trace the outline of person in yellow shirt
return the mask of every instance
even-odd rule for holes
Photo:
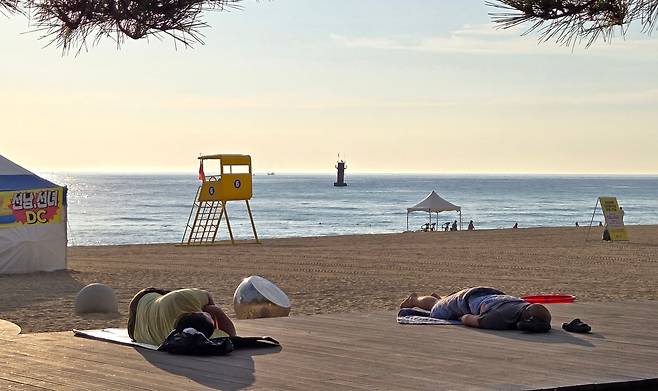
[[[236,336],[236,330],[231,320],[214,302],[211,296],[207,291],[193,288],[170,291],[154,288],[146,288],[137,293],[131,301],[128,323],[128,335],[135,341],[159,346],[173,330],[181,331],[189,327],[193,328],[203,333],[209,338]]]

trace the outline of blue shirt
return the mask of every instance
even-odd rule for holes
[[[512,296],[507,296],[502,292],[493,288],[483,287],[476,287],[472,288],[467,288],[442,298],[433,306],[430,312],[430,316],[434,318],[453,320],[457,319],[466,314],[472,314],[476,315],[480,314],[480,309],[481,303],[484,303],[488,296],[504,296],[512,299]]]
[[[506,295],[494,294],[496,295],[485,295],[470,299],[469,306],[471,310],[471,314],[475,315],[479,315],[483,314],[492,308],[504,303],[515,302],[525,302],[525,301],[514,296]]]

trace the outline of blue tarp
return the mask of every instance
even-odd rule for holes
[[[59,187],[60,186],[35,175],[0,175],[0,191],[7,191],[26,190]]]

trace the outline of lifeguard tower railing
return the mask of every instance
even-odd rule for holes
[[[181,244],[192,245],[211,244],[215,243],[221,222],[225,220],[231,242],[235,243],[233,232],[230,223],[227,207],[228,201],[245,200],[254,236],[257,243],[259,242],[249,201],[252,197],[252,172],[251,157],[247,155],[220,154],[199,157],[200,162],[199,177],[202,183],[197,190],[184,233]],[[219,161],[219,174],[206,176],[204,172],[204,162],[209,161]]]

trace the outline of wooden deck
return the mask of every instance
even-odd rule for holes
[[[51,390],[93,389],[114,390],[203,390],[207,389],[330,390],[342,389],[377,390],[525,390],[645,380],[644,388],[658,387],[658,303],[654,302],[552,305],[554,331],[546,335],[530,335],[515,331],[499,332],[470,329],[460,326],[406,326],[395,324],[393,312],[322,315],[236,322],[240,335],[270,335],[282,342],[282,348],[235,352],[225,357],[183,357],[75,337],[69,332],[22,335],[14,336],[0,333],[0,389]],[[594,333],[590,335],[569,334],[560,329],[561,323],[577,316],[593,326]]]

